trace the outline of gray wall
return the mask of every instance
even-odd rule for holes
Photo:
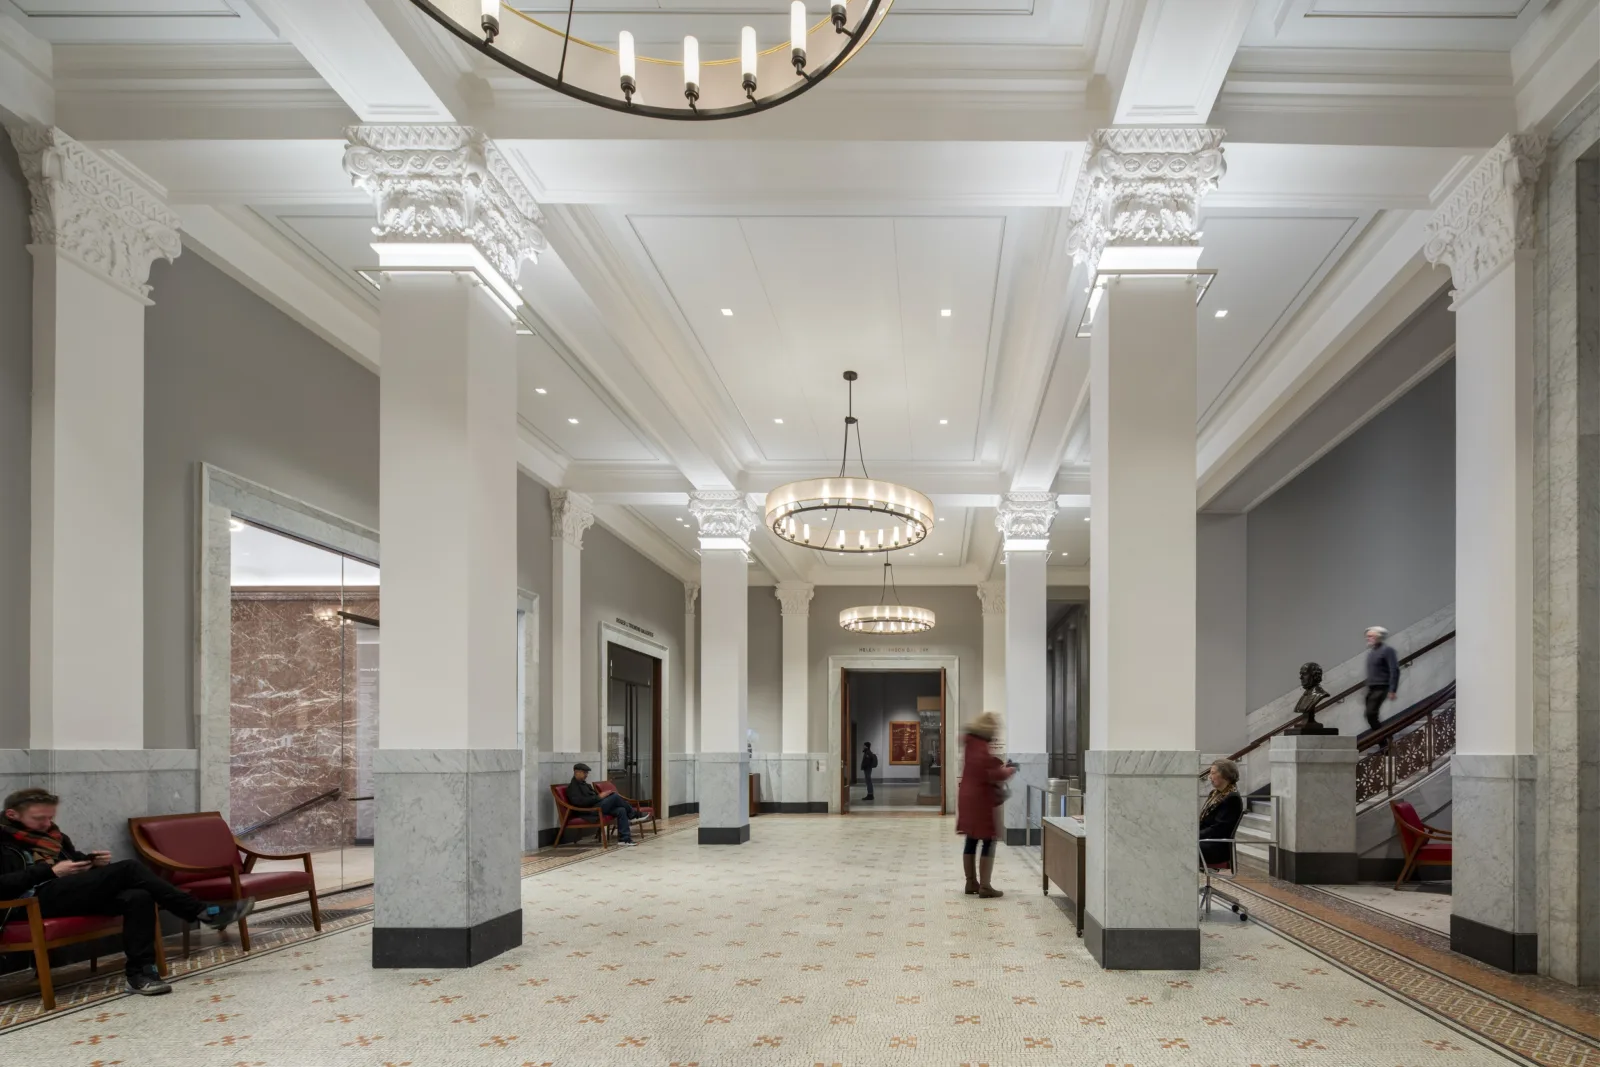
[[[748,592],[749,637],[747,667],[748,687],[748,728],[756,732],[754,743],[756,752],[782,753],[782,624],[781,605],[772,586],[751,586]]]
[[[32,265],[26,246],[29,242],[29,194],[8,137],[0,137],[0,749],[27,747],[29,732],[28,711],[30,486],[31,323]]]
[[[1244,515],[1197,515],[1196,726],[1197,750],[1203,753],[1233,753],[1246,745],[1246,716],[1253,706],[1247,700],[1248,613],[1247,608],[1248,540],[1248,517]]]
[[[860,781],[860,768],[864,742],[870,742],[879,760],[874,781],[916,782],[920,780],[921,765],[890,765],[889,724],[893,720],[921,722],[917,706],[918,696],[939,696],[939,677],[937,672],[852,672],[850,706],[856,729],[851,755],[851,766],[855,773],[855,780]]]
[[[378,526],[378,386],[376,377],[188,249],[173,264],[157,263],[151,274],[155,304],[146,311],[145,744],[153,748],[189,748],[195,745],[192,701],[197,463],[204,461],[370,527]]]
[[[817,586],[811,605],[808,631],[810,727],[810,752],[827,752],[829,723],[828,658],[834,655],[891,654],[895,651],[959,656],[960,678],[959,699],[962,719],[970,719],[982,710],[982,608],[974,586],[915,586],[901,592],[903,601],[932,609],[936,615],[936,627],[925,634],[906,637],[878,637],[848,633],[838,626],[838,613],[848,606],[874,602],[876,587]]]
[[[667,727],[663,753],[682,752],[684,641],[684,584],[597,523],[584,534],[581,570],[582,751],[591,752],[601,750],[599,679],[603,663],[600,650],[600,622],[614,624],[619,617],[654,634],[652,639],[668,647],[668,679],[663,696],[663,714]],[[543,540],[549,553],[548,532]]]
[[[1295,686],[1298,666],[1308,660],[1337,664],[1360,650],[1365,627],[1382,624],[1395,632],[1454,602],[1454,439],[1454,368],[1452,360],[1248,514],[1248,643],[1246,665],[1248,709],[1258,707]]]

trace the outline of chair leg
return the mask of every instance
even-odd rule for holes
[[[98,955],[96,954],[91,956],[90,961],[90,968],[89,970],[91,975],[96,975],[98,971]]]
[[[156,907],[156,922],[154,944],[154,948],[158,973],[164,977],[170,973],[166,954],[164,940],[160,926],[160,910]]]
[[[1414,854],[1407,854],[1402,870],[1395,884],[1395,889],[1398,890],[1408,877],[1413,869],[1414,859]]]
[[[250,937],[247,920],[245,919],[240,919],[237,924],[239,933],[242,951],[248,954],[251,950]]]
[[[182,955],[185,960],[189,959],[191,955],[191,931],[192,925],[189,921],[185,920],[182,926]]]
[[[314,931],[320,933],[322,929],[321,925],[319,904],[315,889],[308,890],[309,906],[313,924]]]
[[[41,943],[36,941],[34,949],[34,959],[42,1005],[45,1011],[54,1011],[56,1004],[48,951]]]

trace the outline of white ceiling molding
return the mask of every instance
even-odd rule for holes
[[[655,525],[641,518],[629,508],[615,505],[604,505],[596,503],[593,510],[595,519],[622,540],[670,574],[684,581],[698,580],[700,575],[699,560],[662,535]]]
[[[5,14],[0,12],[0,116],[9,122],[51,126],[56,124],[55,99],[53,86],[54,61],[50,44],[28,32],[21,23]]]
[[[519,417],[517,460],[518,468],[548,488],[562,488],[565,483],[569,461],[535,432]]]
[[[29,0],[0,0],[0,16],[20,21],[29,32],[54,44],[135,44],[157,42],[179,42],[219,46],[272,40],[274,33],[247,0],[143,0],[138,4],[112,0],[93,3]]]
[[[1515,95],[1516,131],[1537,130],[1548,134],[1600,81],[1600,0],[1566,0],[1543,11],[1509,53]]]
[[[1137,35],[1124,77],[1117,86],[1113,121],[1120,125],[1202,125],[1208,122],[1214,103],[1256,6],[1255,0],[1145,0]]]

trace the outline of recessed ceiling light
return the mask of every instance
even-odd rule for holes
[[[571,424],[575,425],[579,423],[579,419],[574,417],[569,417],[567,421]]]
[[[940,425],[948,425],[949,421],[948,419],[940,419],[939,422]]]
[[[944,552],[940,552],[936,554],[940,557],[944,557]]]
[[[945,308],[940,310],[941,317],[951,317],[952,313],[952,309]]]
[[[946,521],[944,516],[938,517],[938,521]]]
[[[541,395],[547,395],[547,389],[540,387],[536,387],[535,390],[536,394]]]
[[[915,553],[913,552],[908,552],[908,557],[914,557]]]
[[[1225,318],[1228,314],[1228,309],[1219,309],[1214,313],[1214,317],[1218,319]]]
[[[774,423],[780,425],[784,424],[783,418],[779,417],[773,419]]]
[[[721,314],[725,317],[731,317],[733,314],[733,310],[730,308],[721,308]]]
[[[1084,517],[1083,521],[1088,522],[1090,521],[1090,517],[1086,516],[1087,517]]]

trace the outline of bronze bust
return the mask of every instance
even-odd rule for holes
[[[1323,677],[1323,668],[1317,662],[1307,662],[1300,667],[1299,676],[1303,691],[1295,707],[1295,715],[1301,719],[1301,723],[1284,732],[1291,734],[1307,734],[1318,735],[1337,734],[1337,729],[1321,725],[1315,718],[1315,709],[1330,696],[1320,685]]]

